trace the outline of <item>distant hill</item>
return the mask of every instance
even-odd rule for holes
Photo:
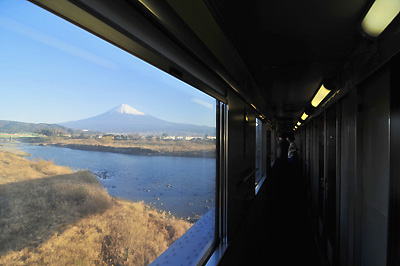
[[[14,121],[0,120],[0,132],[14,134],[12,133],[29,132],[35,132],[39,133],[43,130],[49,130],[54,132],[54,130],[55,130],[61,133],[67,133],[69,129],[65,127],[60,125],[52,124],[38,123],[40,124],[32,123],[20,122]]]
[[[180,135],[186,135],[203,136],[207,134],[211,136],[215,136],[215,128],[206,126],[201,126],[189,124],[169,122],[141,112],[126,104],[121,105],[116,107],[107,112],[94,117],[81,120],[59,123],[63,126],[75,129],[96,131],[100,131],[106,133],[120,134],[135,133],[157,134]]]

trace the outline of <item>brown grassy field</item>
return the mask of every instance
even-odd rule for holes
[[[120,200],[108,195],[107,191],[102,187],[94,175],[88,171],[74,172],[67,167],[58,166],[51,162],[40,160],[34,163],[10,152],[0,151],[0,265],[137,265],[148,265],[164,251],[192,225],[190,223],[151,209],[142,203],[138,203]]]

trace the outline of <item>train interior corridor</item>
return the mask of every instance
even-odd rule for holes
[[[235,241],[227,252],[226,256],[221,260],[222,265],[299,265],[322,266],[326,265],[326,258],[318,246],[317,229],[315,223],[313,225],[310,202],[307,195],[307,186],[299,167],[289,166],[287,163],[278,167],[271,166],[271,172],[270,179],[264,182],[260,192],[261,197],[256,199],[257,208],[253,209],[249,208],[248,212],[254,212],[254,220],[243,220],[241,227],[233,238],[243,238],[242,241]]]
[[[278,170],[272,176],[272,200],[267,206],[266,211],[263,216],[264,235],[255,242],[260,243],[267,242],[257,254],[271,254],[271,257],[265,256],[259,261],[259,265],[267,264],[266,260],[274,261],[283,265],[307,265],[318,266],[322,265],[323,258],[320,254],[317,246],[316,237],[316,229],[312,222],[309,203],[307,196],[306,185],[299,170],[288,167]]]
[[[57,93],[57,100],[68,107],[66,114],[74,109],[78,98],[100,106],[114,99],[131,101],[174,119],[181,115],[187,125],[180,121],[154,122],[154,127],[139,130],[109,129],[87,136],[87,124],[57,136],[71,142],[65,146],[96,151],[101,142],[103,151],[145,156],[144,173],[160,170],[162,179],[138,190],[135,186],[127,192],[149,198],[161,208],[161,198],[171,191],[170,201],[178,211],[187,211],[194,219],[185,214],[178,217],[185,228],[178,237],[171,228],[171,217],[164,215],[165,225],[155,222],[170,240],[155,252],[146,246],[135,249],[120,246],[123,236],[134,242],[137,231],[131,234],[120,233],[113,245],[104,240],[92,246],[96,259],[74,258],[76,265],[111,265],[111,259],[122,263],[116,265],[129,265],[128,256],[140,257],[141,266],[218,266],[293,266],[400,266],[400,99],[397,95],[400,87],[400,0],[281,0],[277,1],[187,0],[44,0],[0,1],[0,29],[3,35],[12,34],[18,42],[4,41],[9,47],[0,50],[7,59],[0,68],[8,81],[0,95],[0,111],[10,116],[3,121],[13,120],[11,98],[18,104],[32,103],[31,94],[40,99],[30,108],[34,111]],[[289,162],[279,151],[278,139],[281,134],[295,137],[297,160]],[[172,163],[183,159],[184,171],[168,161],[159,164],[148,159],[170,157]],[[6,259],[17,256],[22,266],[28,259],[18,247]],[[120,146],[129,136],[146,146]],[[45,62],[44,57],[28,48],[52,52],[56,55]],[[111,225],[117,220],[122,224],[134,218],[115,219],[120,215],[109,215]],[[182,128],[202,128],[199,134],[184,133]],[[128,183],[150,179],[139,175],[126,179]],[[76,77],[84,80],[69,84],[58,79],[59,74],[67,81]],[[15,93],[16,84],[24,84],[27,93]],[[102,44],[83,47],[91,37]],[[151,114],[140,120],[144,125],[154,121]],[[200,203],[201,215],[194,215],[195,201]],[[65,34],[76,29],[81,35],[71,38]],[[32,71],[47,63],[49,68],[39,73]],[[35,12],[24,11],[24,3],[35,8]],[[166,133],[175,124],[182,126],[173,133]],[[77,249],[64,257],[70,259],[81,251]],[[61,107],[52,101],[49,113]],[[156,243],[161,235],[150,228]],[[74,131],[78,129],[81,140],[75,142]],[[45,24],[52,26],[54,33],[46,33]],[[46,22],[45,17],[57,18],[57,23]],[[157,80],[153,70],[166,75]],[[67,53],[70,59],[62,59],[57,53]],[[72,27],[67,30],[60,26],[62,21]],[[104,251],[103,245],[109,246],[112,254]],[[134,115],[145,115],[132,107]],[[37,24],[32,24],[34,14],[38,15]],[[101,115],[94,114],[98,121],[104,122]],[[76,95],[71,95],[71,87],[77,88]],[[131,120],[120,124],[138,125]],[[36,254],[36,259],[44,263],[45,259]],[[142,241],[147,245],[149,240],[146,234]],[[200,157],[205,160],[196,162],[191,159]],[[137,255],[136,250],[142,251],[148,255]],[[137,170],[135,166],[123,178]],[[86,123],[89,116],[78,118]],[[46,84],[48,92],[39,91]],[[55,148],[63,144],[50,142]],[[11,18],[20,11],[19,19]],[[161,194],[152,193],[162,187]],[[145,216],[153,222],[153,214]],[[205,117],[211,121],[206,127]]]

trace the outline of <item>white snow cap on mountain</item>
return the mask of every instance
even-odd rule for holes
[[[120,104],[122,105],[118,106],[111,110],[111,113],[131,114],[136,115],[146,115],[142,112],[141,112],[126,104]]]

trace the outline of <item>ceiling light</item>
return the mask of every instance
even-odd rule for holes
[[[311,102],[312,106],[317,107],[325,97],[329,94],[330,90],[326,89],[322,84],[320,88],[318,91]]]
[[[298,128],[297,125],[293,128],[297,129]]]
[[[302,124],[299,122],[297,122],[297,126],[300,126]]]
[[[364,18],[361,24],[363,31],[368,35],[372,37],[378,37],[392,21],[398,14],[400,10],[400,0],[376,0],[373,4],[368,12]]]
[[[305,112],[304,112],[301,117],[302,120],[306,120],[308,116]]]

